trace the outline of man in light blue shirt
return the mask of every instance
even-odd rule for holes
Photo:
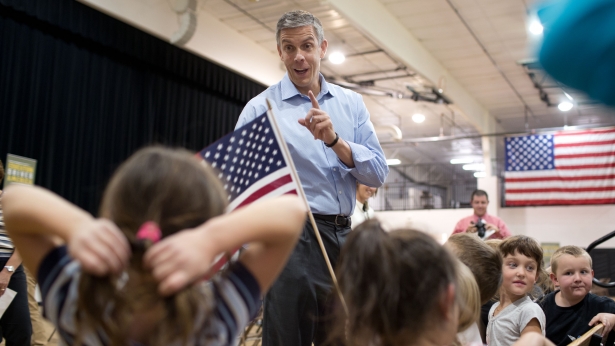
[[[278,52],[288,72],[280,82],[270,87],[247,104],[239,118],[237,129],[267,110],[266,98],[271,101],[274,114],[289,148],[312,212],[315,218],[332,265],[335,266],[341,248],[350,229],[350,217],[354,209],[357,181],[371,187],[380,187],[388,175],[388,166],[361,96],[354,92],[326,82],[320,72],[320,60],[325,56],[327,45],[320,20],[307,12],[303,11],[293,11],[285,14],[278,20],[276,35]],[[286,267],[265,298],[263,336],[263,346],[307,346],[324,344],[327,332],[327,324],[317,318],[330,313],[332,281],[316,240],[311,224],[307,221],[303,234]]]

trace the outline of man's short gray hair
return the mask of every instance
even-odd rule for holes
[[[324,31],[321,23],[319,19],[307,11],[299,10],[294,11],[286,12],[279,20],[277,24],[276,33],[276,40],[279,47],[280,43],[280,38],[281,30],[285,29],[301,27],[310,25],[313,26],[316,37],[318,41],[318,45],[322,44],[324,37]]]

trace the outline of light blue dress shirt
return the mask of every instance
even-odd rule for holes
[[[389,172],[385,157],[360,94],[326,82],[320,74],[321,90],[316,97],[320,106],[331,118],[334,130],[338,133],[339,137],[348,143],[351,149],[355,167],[350,169],[340,160],[331,148],[327,148],[323,142],[314,138],[310,131],[298,123],[298,119],[304,118],[312,107],[309,97],[300,93],[286,74],[283,79],[248,102],[239,118],[236,129],[266,112],[267,108],[266,99],[271,100],[273,113],[288,146],[312,212],[316,214],[333,215],[352,215],[356,198],[356,181],[371,187],[381,187]]]

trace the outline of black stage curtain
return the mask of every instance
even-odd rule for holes
[[[138,148],[154,143],[181,147],[197,151],[232,130],[243,107],[252,97],[263,91],[265,87],[121,22],[73,0],[36,1],[30,0],[0,0],[0,158],[4,161],[7,153],[38,159],[36,184],[48,188],[74,203],[95,214],[104,188],[114,169]]]

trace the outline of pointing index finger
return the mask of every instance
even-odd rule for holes
[[[310,98],[312,105],[312,107],[316,109],[320,109],[318,102],[315,97],[312,91],[310,91],[312,90],[308,91],[308,97]]]

